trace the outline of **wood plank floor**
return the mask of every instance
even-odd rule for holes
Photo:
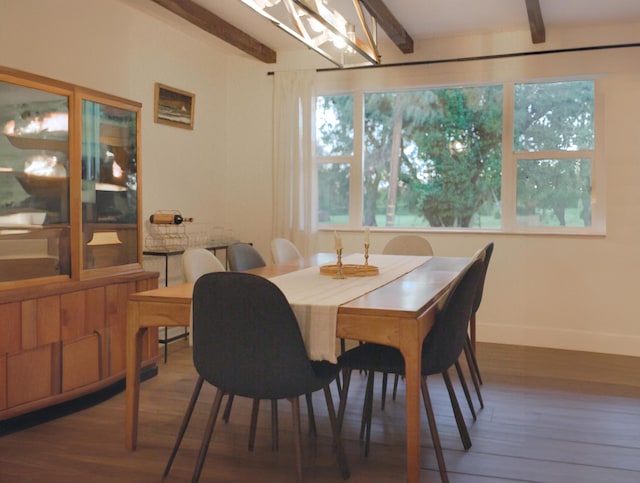
[[[484,380],[483,391],[485,406],[474,423],[460,393],[459,397],[474,446],[466,453],[461,446],[446,393],[439,376],[429,380],[451,482],[465,483],[504,482],[550,482],[567,483],[640,482],[640,359],[633,358],[479,343],[478,356]],[[180,341],[171,345],[168,364],[160,363],[158,376],[142,383],[140,407],[139,450],[128,453],[124,447],[124,392],[92,407],[0,438],[0,483],[130,482],[135,483],[159,482],[196,377],[189,348]],[[233,482],[292,482],[296,480],[289,403],[279,403],[280,447],[278,453],[271,450],[269,404],[262,404],[255,451],[247,452],[247,442],[250,401],[236,399],[229,423],[217,425],[200,481]],[[385,411],[380,411],[380,390],[377,386],[370,455],[363,458],[359,431],[365,376],[353,374],[343,436],[351,472],[350,482],[400,482],[405,480],[404,419],[404,393],[402,384],[396,401],[388,400]],[[304,443],[306,480],[312,482],[342,482],[332,453],[324,400],[320,392],[314,399],[319,435],[315,440],[305,434]],[[214,390],[205,388],[167,482],[173,483],[189,481]],[[423,416],[422,435],[422,481],[440,481],[426,423]]]

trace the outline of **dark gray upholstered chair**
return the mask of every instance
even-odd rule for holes
[[[427,385],[427,377],[436,374],[441,374],[447,388],[460,435],[465,449],[471,448],[471,440],[447,370],[458,361],[464,347],[475,294],[482,271],[482,261],[477,259],[457,279],[423,344],[422,355],[422,376],[421,387],[425,408],[442,481],[449,481]],[[341,429],[345,411],[351,374],[352,370],[362,370],[370,372],[386,372],[392,374],[405,374],[404,359],[399,349],[372,343],[365,343],[346,352],[339,357],[339,364],[343,369],[344,380],[338,416],[338,424]],[[373,385],[368,383],[365,398],[363,417],[364,426],[361,430],[361,439],[366,429],[365,448],[365,455],[368,454],[371,424],[373,391]]]
[[[434,252],[430,242],[424,237],[417,235],[407,234],[409,235],[398,235],[387,242],[382,251],[383,254],[400,255],[427,256],[432,256]],[[388,374],[383,374],[382,386],[381,409],[384,410],[385,406]],[[392,398],[396,398],[399,377],[396,373],[394,380]]]
[[[312,362],[308,358],[296,318],[285,296],[275,284],[259,276],[245,273],[220,272],[203,275],[195,284],[193,299],[194,328],[193,361],[198,374],[198,379],[163,476],[168,474],[185,432],[204,381],[214,385],[217,389],[195,467],[192,482],[199,479],[220,408],[222,398],[226,393],[248,398],[273,400],[287,399],[292,403],[293,431],[296,448],[296,463],[298,478],[302,481],[302,466],[299,397],[320,390],[324,390],[338,463],[342,475],[345,479],[349,477],[347,462],[340,439],[332,397],[329,385],[337,376],[339,366],[325,362]]]
[[[475,295],[469,327],[469,334],[465,346],[465,358],[467,359],[469,370],[481,407],[485,407],[483,401],[480,388],[482,381],[481,375],[475,354],[476,344],[476,313],[480,306],[482,301],[484,285],[485,280],[489,264],[492,254],[494,246],[493,242],[489,242],[483,249],[482,248],[476,256],[483,260],[483,268],[477,290]]]
[[[230,270],[235,272],[248,270],[254,268],[262,267],[266,266],[266,262],[259,252],[251,245],[247,243],[235,243],[228,247],[227,252],[227,258]]]
[[[259,252],[251,245],[247,243],[235,243],[227,248],[227,260],[230,271],[243,271],[266,266],[266,262]],[[277,415],[277,406],[276,402],[272,402],[272,418],[273,422],[272,427],[273,433],[272,437],[273,441],[272,445],[272,449],[276,450],[278,446]],[[223,420],[228,423],[233,402],[233,394],[229,394],[223,415]],[[253,423],[250,430],[249,449],[253,449],[253,443],[255,435],[255,426]],[[254,413],[257,413],[259,404],[256,400],[254,407]]]

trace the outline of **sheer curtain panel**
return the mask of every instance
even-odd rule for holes
[[[309,240],[315,224],[311,218],[313,200],[311,183],[312,155],[312,107],[315,70],[278,72],[274,73],[274,157],[273,182],[273,236],[287,238],[300,248],[303,255],[309,254]]]

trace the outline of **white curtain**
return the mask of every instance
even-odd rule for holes
[[[315,224],[312,219],[312,193],[311,189],[312,149],[312,108],[315,71],[275,72],[273,101],[274,123],[273,212],[273,236],[286,238],[292,241],[304,255],[309,255],[310,237],[315,228]]]

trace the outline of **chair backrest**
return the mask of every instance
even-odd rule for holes
[[[494,246],[493,241],[484,246],[482,260],[483,258],[483,266],[482,271],[477,289],[475,296],[472,312],[472,315],[476,313],[480,305],[482,300],[484,284],[488,267],[492,254]]]
[[[399,235],[390,240],[383,249],[382,254],[406,255],[427,256],[433,255],[433,250],[428,240],[417,235]]]
[[[208,382],[228,393],[246,397],[264,399],[277,399],[297,396],[319,389],[309,385],[316,377],[308,358],[298,323],[287,299],[278,287],[267,279],[253,274],[233,272],[219,272],[205,275],[195,283],[193,299],[193,359],[197,371]]]
[[[243,271],[254,268],[266,266],[266,262],[258,251],[251,245],[247,243],[235,243],[227,248],[227,258],[230,270],[233,271]]]
[[[302,257],[302,256],[297,247],[290,240],[283,238],[274,238],[271,242],[271,250],[272,258],[274,263],[283,263],[288,261],[297,259]]]
[[[459,357],[466,341],[468,325],[478,284],[482,273],[483,263],[480,259],[476,259],[458,278],[451,289],[442,309],[437,315],[435,323],[424,342],[422,353],[422,372],[426,375],[440,373],[452,366]]]
[[[182,263],[185,280],[188,282],[194,282],[202,275],[212,272],[225,271],[225,267],[215,255],[210,251],[204,248],[188,248],[183,254],[182,259]]]

